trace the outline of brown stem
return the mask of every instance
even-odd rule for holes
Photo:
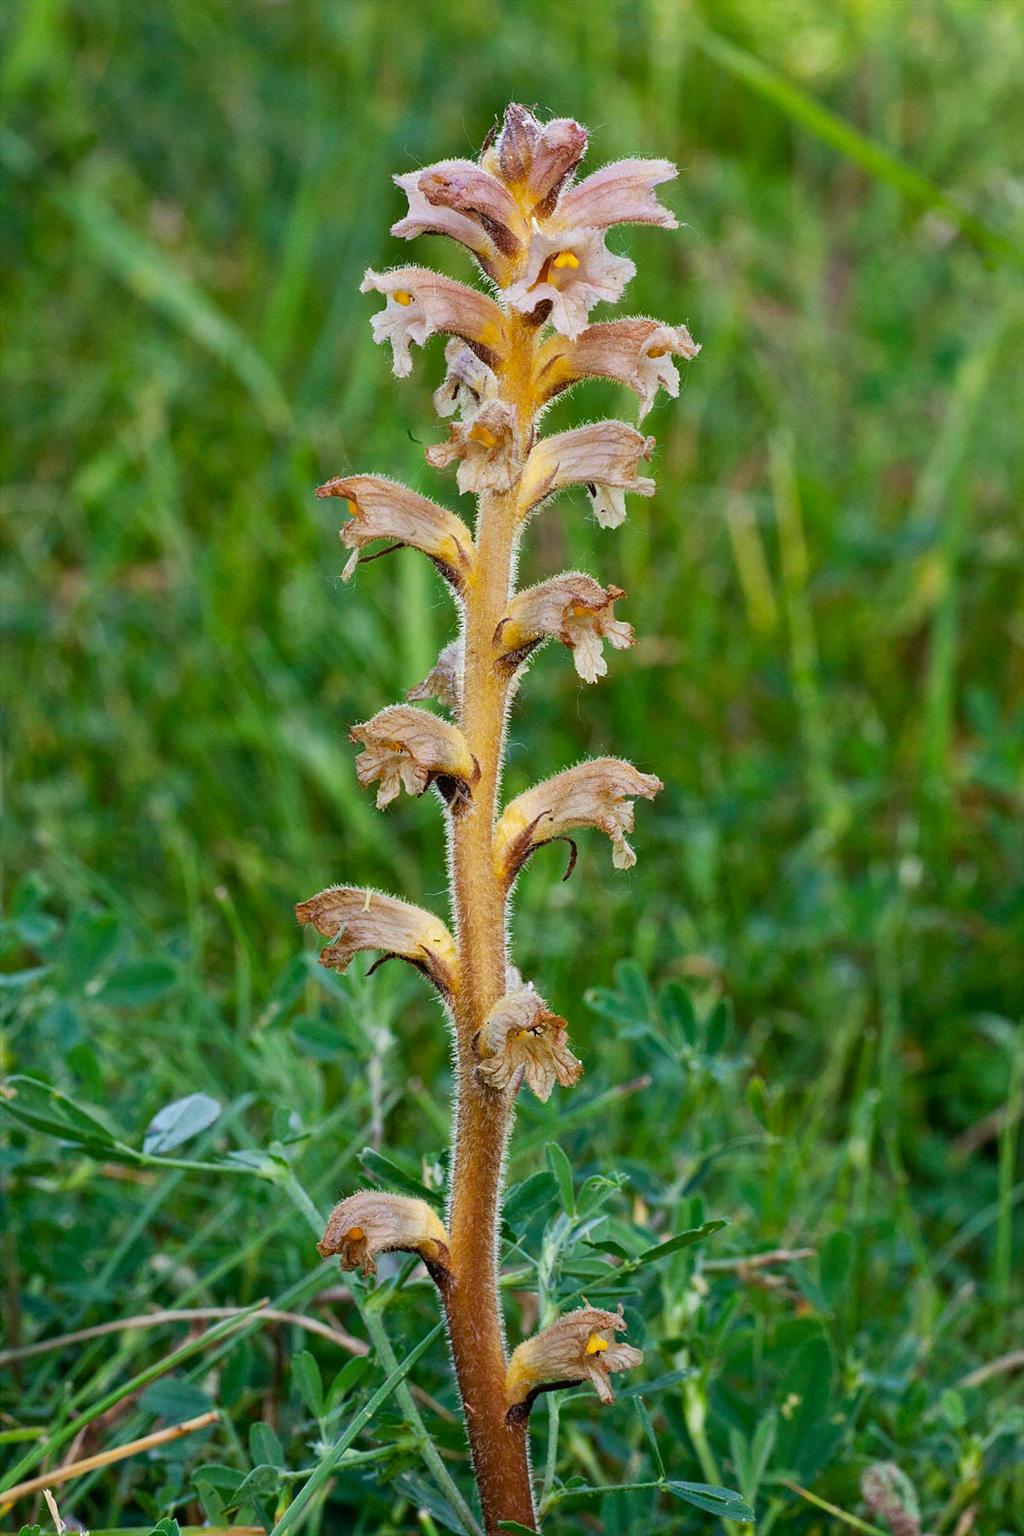
[[[512,1099],[481,1088],[474,1075],[473,1039],[506,986],[505,893],[493,867],[493,829],[504,754],[508,676],[496,666],[494,635],[511,595],[518,514],[515,489],[505,494],[480,498],[475,569],[464,593],[463,733],[481,768],[470,811],[453,821],[453,893],[460,963],[460,986],[455,1008],[458,1066],[451,1204],[448,1221],[452,1277],[445,1299],[451,1345],[463,1404],[486,1531],[496,1534],[498,1520],[511,1519],[536,1530],[525,1424],[506,1424],[504,1387],[506,1359],[498,1280],[498,1224],[505,1149],[511,1122]],[[530,432],[528,398],[535,332],[524,323],[516,328],[504,375],[505,396],[517,410],[524,447]]]

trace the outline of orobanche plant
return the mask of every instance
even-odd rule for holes
[[[543,123],[521,105],[511,105],[477,161],[451,160],[396,178],[410,204],[393,235],[445,234],[469,249],[492,286],[493,296],[417,265],[367,273],[361,288],[387,300],[373,320],[374,341],[391,343],[395,375],[411,372],[410,344],[446,334],[447,375],[433,398],[439,415],[453,420],[447,439],[425,453],[433,468],[455,467],[458,490],[477,496],[476,529],[436,502],[382,475],[358,473],[328,481],[317,495],[342,499],[349,517],[341,533],[350,577],[364,547],[380,539],[420,550],[434,563],[455,598],[461,629],[405,703],[391,705],[352,729],[360,784],[376,783],[381,810],[405,788],[412,796],[436,789],[447,824],[453,932],[434,914],[374,890],[339,884],[298,905],[297,916],[330,940],[321,962],[342,972],[359,950],[400,957],[425,972],[439,994],[454,1035],[456,1076],[450,1197],[445,1225],[424,1201],[373,1189],[352,1193],[332,1213],[319,1250],[372,1274],[376,1254],[399,1249],[420,1254],[443,1302],[487,1532],[506,1519],[537,1528],[527,1445],[527,1419],[537,1394],[587,1380],[608,1403],[611,1373],[640,1364],[642,1353],[622,1340],[622,1314],[583,1306],[507,1352],[498,1286],[498,1231],[504,1159],[516,1096],[524,1083],[541,1099],[576,1083],[583,1068],[568,1044],[567,1024],[509,961],[508,904],[518,874],[535,849],[562,839],[589,825],[609,835],[615,868],[632,866],[633,802],[659,792],[660,780],[615,756],[586,761],[555,774],[501,808],[499,799],[509,707],[529,657],[551,637],[570,649],[578,675],[592,684],[608,670],[602,646],[630,647],[634,630],[614,615],[623,591],[576,570],[516,590],[517,551],[524,529],[537,508],[567,486],[584,485],[602,528],[624,521],[626,492],[651,497],[655,481],[638,473],[655,440],[622,421],[605,420],[544,438],[537,429],[546,407],[557,395],[591,376],[621,381],[637,392],[642,420],[659,388],[678,395],[677,357],[691,359],[698,350],[685,326],[638,317],[588,324],[595,303],[618,300],[636,267],[605,247],[606,231],[619,222],[678,227],[653,190],[677,173],[667,160],[624,160],[575,181],[587,131],[568,118]],[[448,712],[449,720],[421,705],[432,698]]]

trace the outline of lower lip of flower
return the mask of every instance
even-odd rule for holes
[[[579,257],[573,252],[566,249],[553,254],[545,260],[535,281],[531,286],[531,291],[545,283],[552,282],[552,272],[565,271],[576,271],[580,265]]]
[[[404,307],[411,305],[413,301],[413,296],[410,292],[403,290],[395,290],[392,295],[396,303]]]
[[[584,1353],[588,1356],[601,1353],[608,1349],[608,1342],[601,1335],[594,1334],[588,1339]]]

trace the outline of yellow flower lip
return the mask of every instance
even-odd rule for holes
[[[609,1347],[608,1341],[599,1334],[594,1333],[587,1341],[584,1352],[588,1356],[601,1353],[607,1350]]]
[[[347,1241],[361,1241],[365,1236],[364,1230],[358,1226],[354,1226],[346,1232],[345,1237]]]
[[[646,353],[647,357],[653,360],[660,359],[668,354],[668,347],[653,347]]]
[[[557,253],[554,257],[552,263],[553,267],[557,269],[562,269],[575,270],[579,268],[580,263],[579,259],[573,251],[565,250]]]
[[[468,435],[471,440],[478,443],[487,448],[495,447],[497,440],[496,436],[486,427],[476,422],[470,429]]]
[[[413,300],[413,296],[408,290],[395,290],[392,295],[395,301],[401,306],[406,307],[412,304]]]
[[[359,514],[359,509],[356,501],[351,498],[346,498],[346,506],[350,515],[354,517]]]

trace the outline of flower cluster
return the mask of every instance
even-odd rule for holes
[[[372,321],[373,339],[390,347],[395,376],[411,373],[414,347],[444,335],[446,372],[432,399],[448,433],[425,450],[431,471],[453,470],[459,491],[478,497],[476,528],[425,494],[380,475],[359,473],[329,479],[316,493],[345,503],[346,581],[359,563],[403,544],[426,555],[451,590],[460,628],[407,699],[350,728],[360,785],[376,785],[377,807],[435,788],[448,826],[454,934],[432,914],[396,898],[353,886],[333,886],[297,906],[297,916],[329,941],[321,962],[342,971],[362,949],[404,959],[428,975],[441,997],[453,1030],[460,1089],[447,1230],[426,1202],[374,1190],[351,1194],[333,1212],[320,1249],[371,1275],[376,1254],[398,1248],[419,1253],[442,1290],[488,1533],[502,1520],[535,1521],[524,1443],[506,1428],[523,1423],[538,1392],[589,1379],[603,1402],[611,1401],[610,1374],[640,1363],[641,1352],[622,1341],[623,1316],[587,1307],[565,1315],[514,1349],[501,1382],[494,1371],[505,1359],[494,1262],[504,1144],[515,1099],[523,1083],[541,1100],[578,1082],[583,1067],[569,1046],[566,1021],[507,962],[507,901],[522,867],[535,850],[560,839],[572,847],[566,879],[576,862],[575,832],[592,826],[609,836],[615,869],[631,867],[634,804],[660,792],[660,779],[617,757],[601,757],[564,769],[499,807],[506,716],[529,657],[550,639],[569,649],[579,679],[595,684],[609,670],[604,648],[625,649],[634,643],[633,627],[615,616],[623,590],[576,569],[515,590],[517,544],[540,507],[570,487],[584,487],[597,525],[614,530],[627,517],[627,496],[652,497],[654,438],[626,421],[604,420],[546,436],[538,428],[549,402],[587,378],[612,379],[634,391],[642,421],[661,392],[679,394],[678,363],[699,353],[685,325],[639,316],[592,322],[594,306],[619,300],[636,269],[607,243],[616,225],[678,226],[655,190],[677,173],[665,159],[626,159],[579,179],[588,133],[571,118],[545,122],[513,103],[477,160],[450,159],[395,177],[409,208],[391,232],[402,239],[441,235],[466,248],[488,280],[488,293],[414,263],[366,273],[361,289],[385,300]]]

